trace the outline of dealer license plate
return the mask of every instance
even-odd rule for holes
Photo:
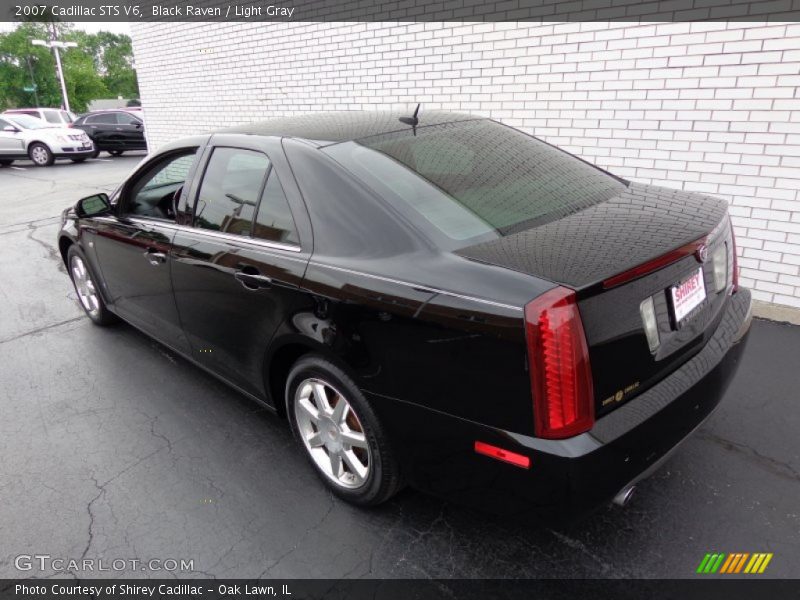
[[[696,272],[686,279],[670,288],[674,320],[678,324],[690,313],[706,299],[706,293],[702,268],[699,268]]]

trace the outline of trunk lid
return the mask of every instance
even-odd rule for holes
[[[680,366],[702,348],[718,324],[730,292],[734,248],[725,201],[698,194],[632,183],[618,195],[573,214],[502,237],[459,250],[459,255],[543,278],[576,290],[591,362],[596,414],[598,418],[628,401]],[[653,348],[648,341],[640,305],[651,297],[657,342]],[[726,268],[724,290],[716,291],[713,256],[724,251]],[[673,287],[683,283],[680,290],[673,292]]]

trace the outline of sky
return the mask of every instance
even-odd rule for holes
[[[102,30],[118,34],[125,34],[130,35],[130,24],[126,22],[79,22],[74,24],[76,29],[80,29],[90,33],[95,33]],[[16,24],[11,22],[0,22],[0,33],[8,32],[14,30]]]

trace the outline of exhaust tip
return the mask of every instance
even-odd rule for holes
[[[631,485],[621,490],[613,499],[613,503],[618,506],[625,507],[630,501],[633,496],[636,489],[636,485]]]

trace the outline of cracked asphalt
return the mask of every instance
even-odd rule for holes
[[[564,577],[690,577],[706,552],[774,552],[766,577],[797,577],[800,552],[800,407],[798,400],[800,327],[756,320],[744,362],[721,408],[654,477],[642,483],[628,508],[605,507],[584,522],[551,528],[475,513],[407,489],[382,508],[360,511],[331,496],[316,478],[281,421],[127,325],[101,330],[83,317],[55,246],[60,211],[86,194],[114,188],[142,157],[125,157],[38,169],[19,161],[19,169],[0,168],[0,416],[0,577],[93,576],[90,572],[16,571],[13,558],[24,553],[66,558],[193,559],[194,571],[174,573],[178,577],[377,577],[381,578]],[[111,575],[164,577],[164,572],[122,571]]]

